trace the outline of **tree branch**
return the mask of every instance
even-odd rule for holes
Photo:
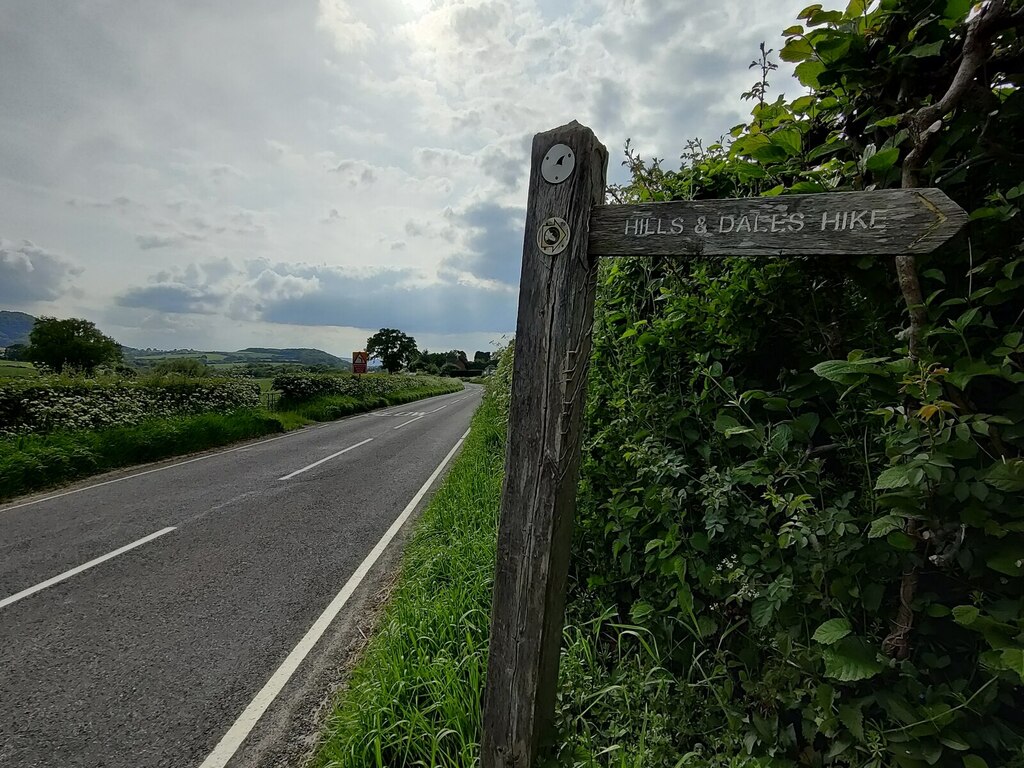
[[[944,118],[957,107],[973,86],[978,71],[992,55],[992,40],[1002,31],[1018,22],[1022,12],[1010,13],[1008,0],[989,0],[968,24],[959,66],[946,93],[936,102],[919,110],[911,120],[910,132],[915,146],[903,161],[902,188],[919,188],[921,171],[942,131]],[[910,315],[908,347],[909,357],[915,361],[919,359],[927,315],[914,255],[906,254],[895,257],[900,287]],[[893,629],[883,643],[883,651],[898,659],[906,659],[910,652],[910,635],[914,617],[912,605],[918,585],[916,566],[910,561],[903,572],[900,587],[900,603]],[[917,534],[917,524],[909,520],[905,531],[913,537]]]

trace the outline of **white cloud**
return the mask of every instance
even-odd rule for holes
[[[532,134],[575,119],[591,126],[611,151],[610,176],[622,179],[617,154],[628,136],[646,156],[677,157],[689,136],[715,138],[742,119],[749,106],[737,98],[754,77],[747,67],[761,39],[779,48],[779,34],[804,3],[800,0],[753,4],[745,0],[302,0],[225,0],[216,4],[74,0],[57,10],[45,3],[12,3],[0,34],[0,162],[0,231],[13,242],[42,241],[54,250],[32,256],[33,269],[49,269],[53,280],[31,282],[31,292],[1,294],[10,308],[48,300],[58,313],[105,317],[133,339],[205,332],[238,345],[265,330],[264,347],[300,334],[332,343],[356,343],[350,324],[418,325],[436,338],[479,338],[481,347],[498,332],[512,332],[529,148]],[[778,72],[772,85],[796,88]],[[74,254],[78,268],[56,252]],[[28,275],[19,250],[19,275]],[[73,276],[81,295],[68,290]],[[14,255],[2,267],[14,271]]]

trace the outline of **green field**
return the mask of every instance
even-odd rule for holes
[[[7,378],[33,378],[39,375],[31,362],[7,361],[0,360],[0,379]]]

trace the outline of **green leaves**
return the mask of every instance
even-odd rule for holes
[[[872,539],[883,537],[892,532],[903,528],[904,522],[904,518],[896,515],[887,515],[883,517],[875,520],[869,526],[868,537]],[[876,491],[879,486],[876,484]]]
[[[897,465],[886,469],[877,477],[874,487],[875,490],[892,490],[905,487],[910,484],[909,469],[908,465]]]
[[[850,623],[846,618],[837,618],[828,620],[819,626],[815,631],[813,635],[813,640],[827,646],[831,646],[849,635],[852,631]]]
[[[830,678],[846,682],[853,682],[872,678],[881,672],[884,668],[883,664],[878,661],[876,651],[863,640],[853,637],[845,637],[836,644],[825,649],[823,656],[825,663],[825,675]]]
[[[928,324],[917,360],[907,356],[909,314],[891,257],[869,255],[842,262],[806,254],[797,258],[602,262],[575,562],[611,605],[650,604],[644,624],[681,658],[700,656],[707,680],[694,682],[687,662],[665,661],[699,703],[722,698],[723,708],[688,707],[676,744],[712,731],[722,735],[722,752],[830,764],[940,765],[946,768],[1007,765],[1009,749],[983,740],[982,728],[1011,733],[1024,608],[1019,595],[1024,538],[1024,335],[1019,322],[1024,299],[1024,162],[1017,151],[1024,124],[1024,94],[1005,86],[1017,77],[1016,67],[993,55],[976,75],[971,98],[949,114],[920,173],[922,186],[939,186],[963,206],[979,210],[967,238],[917,260]],[[636,167],[631,201],[755,197],[783,207],[794,193],[892,188],[914,143],[913,117],[947,87],[961,56],[968,4],[949,0],[919,4],[857,1],[809,6],[789,30],[781,57],[807,87],[788,100],[763,93],[749,124],[737,126],[716,150],[689,148],[679,171]],[[906,661],[880,654],[896,620],[907,569],[919,575]],[[774,714],[814,726],[828,750],[803,757],[784,726],[769,722]],[[694,623],[679,646],[682,605],[719,623],[709,634]],[[618,338],[633,326],[657,340],[638,352],[636,338]],[[676,558],[686,563],[686,596],[679,598]]]
[[[953,608],[952,613],[955,621],[962,626],[971,626],[978,618],[980,614],[980,610],[974,606],[957,606]]]
[[[997,463],[990,469],[985,479],[988,484],[1000,490],[1010,492],[1018,492],[1024,490],[1024,459],[1013,459]]]
[[[896,147],[878,151],[868,158],[865,163],[867,170],[873,173],[881,173],[887,171],[895,165],[899,158],[900,150]]]
[[[1024,684],[1024,650],[1017,648],[1003,650],[1001,654],[1000,658],[1004,668],[1012,671],[1018,675],[1018,676]]]

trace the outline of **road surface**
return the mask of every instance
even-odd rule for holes
[[[355,581],[374,564],[361,589],[363,603],[397,560],[397,542],[386,550],[382,538],[404,534],[399,516],[415,512],[441,466],[465,433],[483,390],[471,385],[464,392],[433,398],[219,451],[107,475],[52,494],[32,497],[0,506],[0,766],[181,767],[265,765],[282,734],[270,732],[317,699],[298,682],[306,667],[333,671],[323,656],[357,630],[361,600],[349,599]]]

